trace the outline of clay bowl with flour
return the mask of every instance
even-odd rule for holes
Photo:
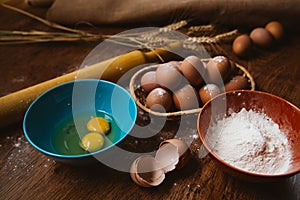
[[[235,177],[244,180],[254,182],[265,182],[281,180],[294,175],[300,172],[300,109],[286,100],[268,93],[257,91],[242,90],[224,93],[214,98],[204,105],[198,116],[197,127],[200,140],[209,153],[212,158],[223,171]],[[263,121],[258,117],[264,117]],[[278,135],[274,135],[277,130]]]

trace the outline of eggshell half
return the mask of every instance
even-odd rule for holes
[[[178,147],[175,145],[171,143],[166,143],[166,144],[162,146],[157,150],[155,158],[161,165],[163,168],[165,173],[166,173],[175,169],[178,162],[179,162],[179,158]]]
[[[175,139],[169,139],[164,141],[160,144],[160,148],[168,144],[171,144],[177,147],[178,154],[179,156],[179,161],[176,165],[176,169],[179,169],[183,167],[187,164],[191,157],[191,152],[189,147],[186,142],[182,141],[184,140],[177,139],[173,138]]]
[[[161,165],[153,156],[148,155],[146,156],[142,156],[137,158],[132,164],[130,170],[130,175],[133,181],[137,184],[144,187],[149,187],[156,186],[162,183],[165,178],[165,174],[162,166]]]

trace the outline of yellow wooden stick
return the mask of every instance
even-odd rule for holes
[[[47,90],[53,87],[66,82],[72,81],[76,79],[102,79],[110,81],[115,82],[125,73],[131,69],[135,67],[146,63],[159,61],[157,54],[163,57],[168,57],[172,55],[170,52],[164,49],[157,49],[154,51],[144,52],[137,50],[128,53],[90,66],[64,75],[41,83],[19,91],[7,95],[0,98],[0,128],[17,122],[22,120],[25,113],[27,109],[34,99]]]

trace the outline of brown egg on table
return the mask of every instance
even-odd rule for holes
[[[162,88],[155,88],[150,92],[146,98],[146,106],[152,110],[154,111],[163,112],[167,112],[171,109],[172,105],[172,97],[170,93],[166,90]]]
[[[268,23],[265,27],[266,30],[270,32],[273,37],[276,41],[280,41],[283,37],[284,33],[284,31],[283,27],[281,23],[277,21],[272,21]]]
[[[198,57],[194,56],[189,56],[184,59],[179,68],[179,69],[191,85],[196,86],[200,85],[203,81],[203,76],[207,75],[206,74],[206,68],[202,62]]]
[[[174,92],[173,95],[173,101],[176,108],[181,111],[186,110],[194,109],[199,107],[199,100],[198,95],[195,89],[191,85],[187,84]]]
[[[221,91],[219,87],[217,85],[213,84],[208,84],[204,86],[199,90],[199,95],[202,102],[204,104],[210,100],[214,97],[221,93]]]
[[[219,84],[217,85],[222,85],[225,80],[227,79],[231,72],[231,64],[228,58],[224,56],[217,56],[211,59],[210,59],[206,66],[207,71],[207,75],[210,83]]]
[[[159,87],[159,85],[156,80],[156,72],[154,71],[150,71],[146,73],[141,77],[141,85],[145,92],[148,93],[152,90],[158,87]]]
[[[234,76],[231,80],[224,85],[224,90],[225,92],[230,91],[236,90],[245,89],[248,87],[248,81],[246,77],[242,76]]]
[[[232,45],[232,49],[234,53],[238,56],[244,57],[248,56],[251,52],[252,48],[252,41],[250,37],[246,34],[239,35],[241,36],[236,37]]]
[[[273,37],[269,31],[264,28],[260,27],[253,29],[250,34],[250,37],[255,45],[260,46],[258,47],[266,48],[270,47],[273,43],[274,41]]]
[[[178,69],[175,64],[169,63],[163,63],[165,64],[160,64],[156,71],[156,79],[158,84],[163,87],[172,90],[174,90],[180,85],[183,78],[183,76]]]

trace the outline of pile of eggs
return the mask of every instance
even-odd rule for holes
[[[244,76],[240,75],[236,75],[237,68],[234,62],[230,61],[226,56],[217,56],[211,59],[206,63],[202,62],[198,57],[192,55],[185,58],[182,62],[172,61],[167,63],[159,64],[155,70],[146,72],[141,78],[141,86],[146,95],[145,103],[147,107],[156,112],[166,112],[190,110],[198,108],[220,93],[228,91],[249,88],[248,79]]]
[[[235,54],[242,57],[246,57],[247,56],[251,53],[253,44],[257,46],[257,47],[264,48],[264,49],[269,48],[276,42],[278,42],[282,40],[284,32],[283,26],[279,22],[275,21],[271,21],[264,26],[266,27],[259,27],[255,28],[251,31],[249,35],[247,34],[243,34],[235,38],[232,45],[232,49]]]

